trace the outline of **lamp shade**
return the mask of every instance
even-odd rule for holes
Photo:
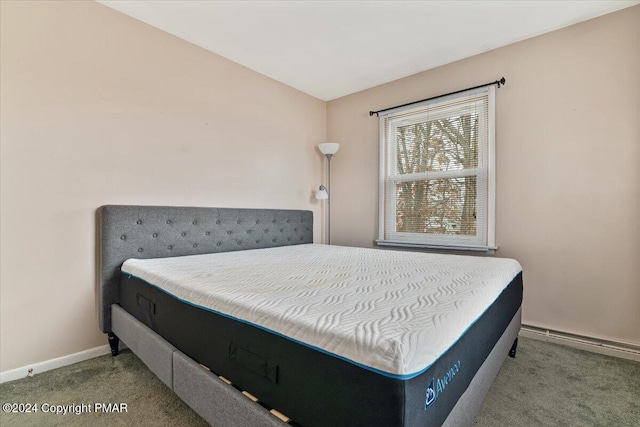
[[[318,200],[325,200],[329,198],[329,197],[328,193],[326,189],[322,184],[319,189],[316,193],[315,198]]]
[[[324,154],[327,155],[332,155],[336,153],[338,151],[340,144],[338,143],[326,142],[328,143],[322,143],[318,145],[319,150]]]

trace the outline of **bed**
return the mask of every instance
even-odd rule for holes
[[[98,209],[100,329],[108,335],[113,354],[117,356],[119,340],[126,344],[158,377],[208,422],[214,425],[261,426],[300,426],[379,426],[470,425],[507,354],[515,355],[522,303],[522,274],[518,262],[493,258],[444,256],[313,244],[313,217],[310,211],[132,206],[110,206]]]

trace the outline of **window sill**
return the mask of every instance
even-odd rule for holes
[[[432,249],[452,250],[463,251],[474,251],[492,254],[499,248],[495,247],[485,246],[467,245],[442,245],[430,244],[412,243],[395,241],[385,240],[376,240],[375,243],[380,246],[401,247],[409,248]]]

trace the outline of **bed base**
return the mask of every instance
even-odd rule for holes
[[[259,396],[255,397],[248,391],[235,389],[229,380],[221,378],[187,356],[115,303],[112,307],[112,331],[108,338],[110,343],[120,340],[137,355],[154,374],[170,388],[189,406],[204,419],[212,425],[265,427],[281,427],[286,425],[278,410],[263,407],[259,401]],[[443,424],[449,427],[468,426],[472,425],[475,414],[479,411],[485,396],[498,373],[507,355],[511,353],[517,344],[517,337],[521,323],[521,309],[519,309],[502,335]],[[289,420],[289,425],[296,426],[295,420]],[[117,355],[117,350],[111,354]]]

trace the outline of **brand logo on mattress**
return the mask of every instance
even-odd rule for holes
[[[432,379],[426,389],[425,410],[426,410],[435,403],[438,397],[441,393],[445,391],[446,386],[452,381],[455,376],[459,371],[461,363],[459,359],[445,374],[442,378],[436,378]]]

